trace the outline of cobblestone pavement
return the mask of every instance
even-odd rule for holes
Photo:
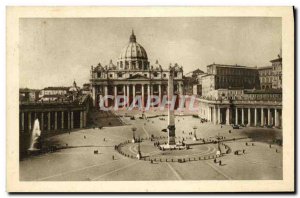
[[[222,164],[215,163],[212,159],[208,160],[194,161],[182,163],[158,162],[151,163],[148,161],[133,159],[123,156],[114,150],[114,146],[122,142],[132,139],[133,135],[132,128],[136,127],[135,136],[142,138],[150,137],[151,135],[158,136],[167,136],[166,132],[160,130],[167,128],[167,119],[163,120],[164,117],[149,118],[148,120],[140,119],[136,113],[137,119],[131,121],[130,117],[121,117],[122,121],[126,125],[80,130],[51,137],[49,141],[59,142],[60,145],[67,145],[71,148],[66,149],[62,149],[56,152],[37,156],[33,156],[20,161],[20,179],[27,181],[45,180],[56,181],[78,181],[101,180],[229,180],[274,179],[282,179],[282,147],[275,145],[270,146],[273,137],[281,137],[281,130],[276,129],[256,128],[247,128],[234,130],[229,126],[214,125],[210,123],[200,123],[199,119],[188,116],[176,116],[176,136],[183,138],[191,137],[190,133],[196,128],[196,137],[206,139],[218,136],[223,136],[226,140],[236,138],[237,140],[230,140],[225,143],[232,149],[231,153],[218,159],[222,161]],[[251,138],[247,138],[251,132],[256,133],[254,142]],[[240,150],[239,155],[234,154],[235,150]],[[136,152],[135,146],[132,151]],[[93,153],[98,150],[98,154]]]

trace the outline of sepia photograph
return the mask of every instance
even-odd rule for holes
[[[293,7],[259,8],[248,7],[190,8],[88,8],[45,8],[32,7],[26,8],[10,7],[7,11],[8,25],[7,34],[12,33],[7,39],[8,89],[14,95],[7,106],[9,108],[7,126],[8,165],[7,170],[9,191],[43,191],[138,192],[174,192],[178,191],[205,192],[294,191],[294,185],[294,56]],[[38,16],[31,14],[38,10]],[[127,183],[132,185],[126,188]]]

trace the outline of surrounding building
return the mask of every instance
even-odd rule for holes
[[[19,91],[19,100],[23,102],[32,102],[37,101],[39,100],[39,96],[40,90],[36,89],[22,88],[20,88]]]
[[[207,74],[201,76],[202,90],[202,95],[198,99],[200,109],[199,110],[199,116],[215,124],[230,124],[254,126],[259,126],[282,127],[282,93],[280,89],[261,90],[260,82],[261,72],[262,70],[255,67],[249,67],[233,65],[225,65],[213,64],[208,66],[207,67]],[[280,60],[275,59],[273,67],[281,68]],[[280,87],[280,83],[277,79],[276,83],[278,83],[277,87]],[[278,76],[280,76],[281,72],[278,72]]]
[[[184,94],[187,95],[197,95],[202,94],[198,92],[201,92],[201,87],[197,85],[200,85],[198,76],[203,74],[204,72],[202,70],[198,69],[195,70],[190,72],[185,75],[184,75],[183,79],[184,89]]]
[[[281,55],[278,55],[278,58],[270,61],[272,65],[270,66],[262,67],[258,68],[260,81],[261,87],[261,89],[267,90],[270,89],[282,89],[282,59]]]
[[[259,80],[259,75],[256,67],[250,67],[235,65],[212,64],[207,66],[207,74],[201,77],[202,91],[202,95],[207,96],[220,97],[218,96],[225,97],[232,97],[241,93],[237,90],[250,89],[260,89]]]
[[[89,95],[87,94],[91,94],[91,88],[90,83],[87,83],[83,84],[83,86],[81,90],[82,94]]]
[[[167,85],[171,64],[168,69],[164,69],[157,60],[152,66],[150,63],[146,51],[137,41],[135,34],[132,31],[129,42],[121,52],[116,65],[112,61],[107,65],[103,67],[100,63],[95,67],[91,66],[90,77],[90,82],[92,89],[92,97],[94,102],[94,106],[98,106],[102,98],[108,95],[116,96],[119,95],[123,95],[129,102],[127,105],[131,104],[133,100],[136,96],[142,96],[142,102],[144,107],[147,103],[148,99],[151,95],[156,95],[161,99],[163,95],[167,95]],[[175,93],[179,95],[183,95],[183,67],[176,64],[173,67],[175,71],[174,83]],[[111,106],[115,105],[115,100],[105,100],[104,106]]]
[[[74,81],[72,86],[68,87],[47,87],[41,90],[39,96],[39,101],[45,101],[43,102],[52,101],[60,101],[75,100],[76,97],[80,94],[81,94],[81,90],[80,87],[78,87],[75,81]]]

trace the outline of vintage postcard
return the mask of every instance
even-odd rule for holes
[[[294,21],[293,7],[7,7],[7,191],[12,192],[289,192],[294,191]]]

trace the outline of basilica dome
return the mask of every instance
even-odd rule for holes
[[[147,54],[145,50],[140,44],[136,42],[136,35],[135,37],[133,30],[132,33],[130,37],[129,42],[125,48],[123,48],[117,61],[117,65],[118,69],[123,70],[147,70],[149,66],[149,64]]]

